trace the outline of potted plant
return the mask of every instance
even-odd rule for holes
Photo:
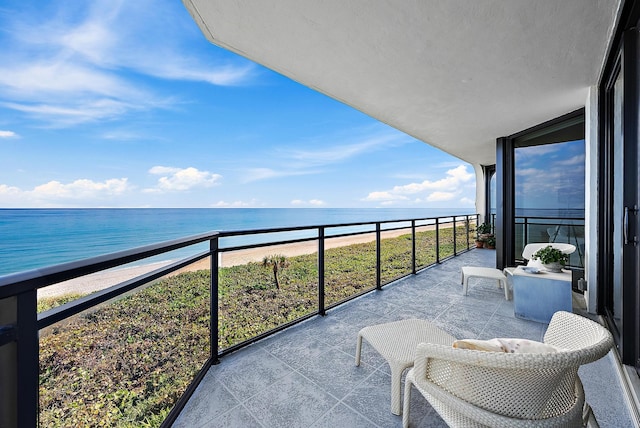
[[[492,234],[491,225],[488,223],[483,223],[476,226],[476,231],[477,235],[475,243],[476,243],[476,248],[482,248],[485,246],[487,239],[493,236]]]
[[[479,225],[478,224],[477,229],[476,228],[479,237],[482,238],[492,234],[492,228],[490,224],[488,223],[483,223]]]
[[[550,245],[540,249],[535,253],[531,256],[535,260],[540,260],[547,271],[551,272],[561,272],[563,268],[568,260],[568,255],[560,250]]]
[[[496,239],[494,235],[490,235],[490,236],[486,238],[485,243],[485,247],[488,249],[495,249],[496,241]]]

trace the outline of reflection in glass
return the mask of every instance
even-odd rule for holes
[[[622,264],[623,256],[622,252],[623,244],[623,234],[621,222],[623,217],[623,151],[624,147],[623,140],[622,116],[623,112],[623,73],[619,73],[613,89],[614,94],[613,99],[614,104],[613,111],[614,115],[613,120],[613,182],[613,219],[612,223],[613,227],[613,279],[612,283],[613,287],[612,312],[614,322],[620,331],[622,331],[622,296],[623,274]],[[615,220],[620,218],[620,222]]]
[[[568,123],[558,125],[555,129],[546,130],[517,139],[514,152],[515,164],[515,200],[516,232],[515,253],[518,259],[526,243],[553,242],[571,243],[577,247],[577,251],[571,255],[569,266],[584,267],[584,216],[585,194],[585,155],[584,120],[581,116]]]

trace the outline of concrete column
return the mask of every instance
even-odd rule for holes
[[[592,86],[589,91],[585,105],[585,228],[585,252],[584,257],[585,277],[588,289],[585,295],[588,312],[595,314],[597,310],[597,266],[599,245],[597,241],[598,237],[598,203],[599,199],[598,186],[598,87]]]
[[[476,196],[475,201],[476,213],[480,214],[479,222],[481,223],[491,221],[488,217],[488,213],[486,211],[486,203],[485,203],[487,195],[486,196],[485,184],[484,171],[481,164],[473,164],[476,176]]]

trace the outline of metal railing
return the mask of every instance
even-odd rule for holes
[[[585,221],[584,217],[565,217],[543,216],[515,216],[515,253],[517,262],[524,262],[521,257],[524,246],[530,243],[540,243],[547,242],[568,243],[576,246],[576,250],[570,257],[568,265],[575,268],[584,269],[584,233]],[[496,215],[492,213],[491,218],[493,228],[495,229],[495,221]]]
[[[39,414],[39,338],[42,330],[76,315],[148,286],[150,282],[163,278],[202,260],[209,259],[209,356],[190,384],[168,414],[162,425],[169,426],[178,415],[210,366],[222,356],[315,315],[325,315],[327,310],[368,292],[381,289],[385,284],[466,251],[470,250],[471,235],[478,220],[478,214],[468,215],[298,227],[212,232],[54,266],[0,277],[0,394],[3,398],[0,410],[0,426],[37,426]],[[219,349],[219,277],[221,256],[226,253],[257,248],[300,243],[317,241],[317,307],[311,312],[223,349]],[[375,234],[375,283],[362,291],[330,304],[325,303],[325,258],[327,242],[334,239],[364,235]],[[37,289],[92,274],[207,242],[210,246],[207,250],[38,314],[37,309]],[[383,278],[382,250],[386,235],[394,231],[407,232],[411,241],[411,261],[404,274],[390,278]],[[416,230],[431,229],[435,234],[435,257],[425,265],[417,264]],[[248,236],[253,237],[254,243],[242,245],[221,245]],[[272,238],[260,241],[258,236],[281,235],[295,233],[295,238],[276,240]],[[452,252],[439,243],[445,234],[452,237]]]

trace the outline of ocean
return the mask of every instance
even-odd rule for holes
[[[427,208],[421,209],[349,209],[315,208],[273,209],[259,208],[213,209],[0,209],[0,276],[77,260],[212,231],[224,231],[281,227],[337,224],[472,214],[474,209]],[[251,237],[244,237],[228,244],[239,245],[251,243]],[[173,259],[188,255],[184,253],[166,254],[163,259]],[[204,244],[199,248],[189,249],[191,254],[208,248]]]

